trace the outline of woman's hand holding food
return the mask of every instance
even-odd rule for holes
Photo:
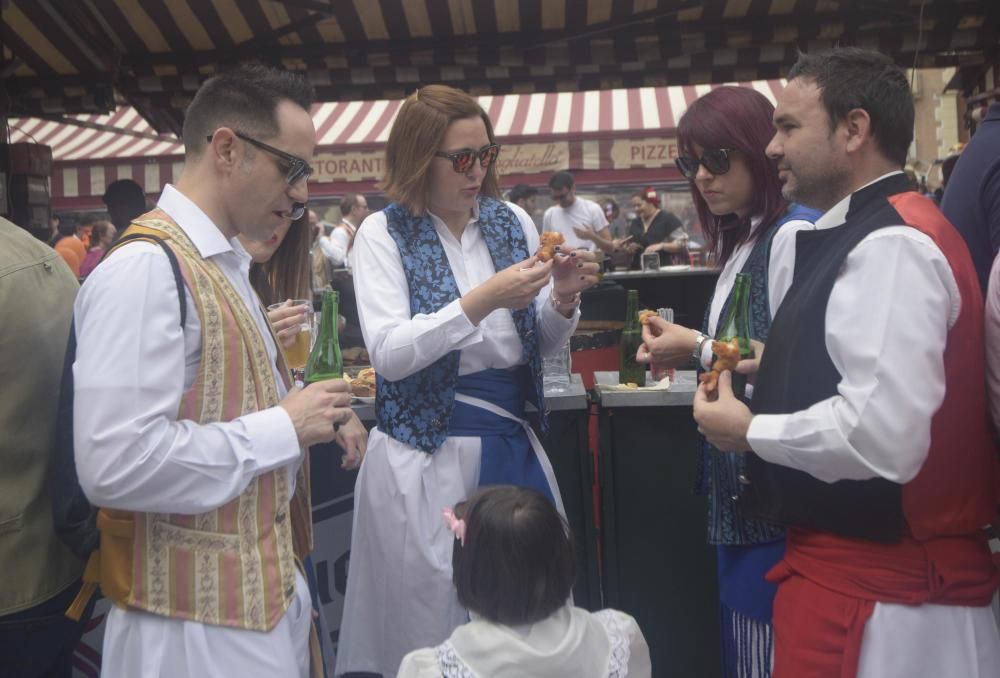
[[[653,362],[658,366],[664,368],[675,368],[684,366],[690,360],[699,332],[677,324],[669,322],[653,314],[643,326],[642,330],[643,344],[639,347],[636,357],[637,361],[643,363]]]

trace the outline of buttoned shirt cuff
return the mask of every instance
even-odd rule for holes
[[[752,451],[762,459],[771,463],[792,468],[799,468],[794,459],[788,452],[781,440],[781,436],[785,426],[787,415],[776,414],[774,415],[754,415],[747,431],[746,437]]]
[[[713,340],[709,338],[702,343],[701,352],[701,365],[706,370],[711,370],[713,352],[712,347]]]
[[[483,336],[481,328],[473,324],[463,310],[459,298],[455,300],[436,313],[441,322],[437,330],[444,332],[446,345],[452,346],[452,350],[462,349],[483,342]]]
[[[301,453],[297,435],[288,412],[279,405],[257,412],[244,415],[239,419],[245,427],[246,434],[251,442],[258,473],[264,473],[289,464],[299,459]]]

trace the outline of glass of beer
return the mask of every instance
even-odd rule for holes
[[[286,363],[296,379],[301,379],[311,350],[313,333],[313,308],[311,300],[301,299],[292,300],[288,306],[300,308],[304,311],[297,333],[292,344],[288,346],[281,346],[285,356]],[[267,307],[268,312],[285,306],[287,302],[273,304]]]

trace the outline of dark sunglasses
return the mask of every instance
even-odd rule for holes
[[[699,165],[704,167],[708,172],[715,176],[723,175],[730,170],[730,159],[729,155],[734,149],[719,148],[704,151],[701,157],[686,155],[678,157],[675,162],[682,175],[689,180],[694,180],[698,171]]]
[[[279,158],[286,162],[288,165],[285,178],[288,185],[292,186],[302,180],[307,178],[312,175],[313,171],[312,167],[303,159],[278,149],[242,133],[234,130],[234,135],[250,144]],[[209,135],[206,140],[210,143],[214,135]]]
[[[475,159],[479,157],[480,165],[484,168],[489,167],[496,159],[499,154],[501,147],[499,144],[494,143],[484,146],[477,151],[472,149],[462,149],[454,152],[448,153],[440,151],[433,154],[437,157],[445,158],[451,161],[453,170],[458,173],[465,173],[472,169]]]

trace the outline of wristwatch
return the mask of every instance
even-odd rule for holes
[[[704,333],[700,333],[696,339],[695,347],[692,353],[692,358],[695,362],[695,364],[700,366],[702,362],[702,356],[703,344],[711,338]]]

